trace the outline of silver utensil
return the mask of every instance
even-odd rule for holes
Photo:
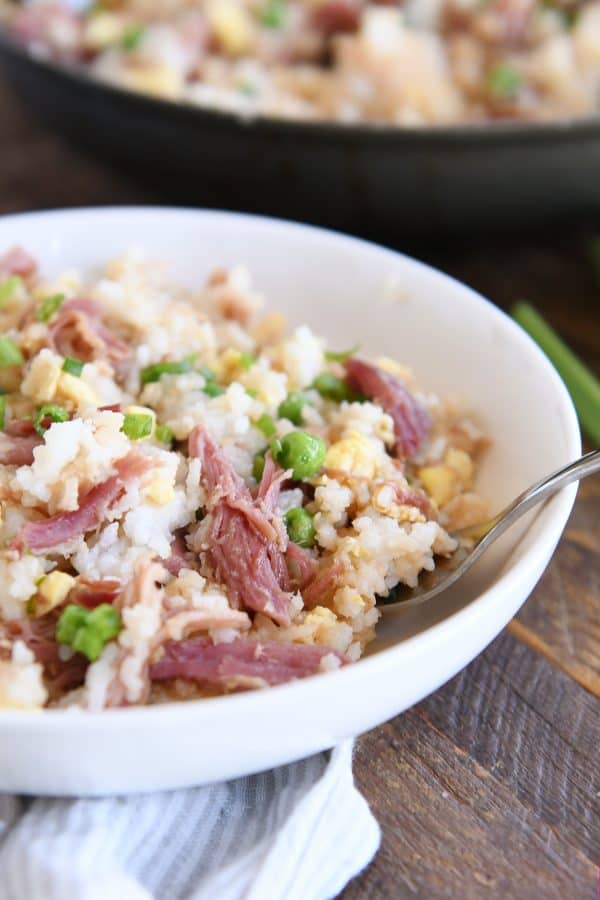
[[[569,484],[600,471],[600,450],[594,450],[545,477],[522,493],[498,514],[486,522],[463,529],[452,535],[460,541],[474,542],[470,547],[461,547],[449,560],[440,560],[432,572],[423,573],[416,588],[411,588],[400,585],[395,591],[393,599],[382,598],[381,604],[387,606],[397,605],[410,606],[424,603],[444,591],[459,580],[496,540],[500,537],[520,518],[532,508]]]

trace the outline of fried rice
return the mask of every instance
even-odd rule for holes
[[[7,28],[35,54],[82,66],[93,76],[125,88],[166,99],[212,107],[248,116],[260,114],[294,119],[389,123],[401,126],[437,125],[511,119],[544,120],[597,113],[600,90],[600,0],[406,0],[402,3],[386,0],[114,0],[84,4],[81,12],[64,0],[35,0],[25,5],[2,0],[0,6]]]
[[[25,250],[13,247],[0,258],[0,706],[26,710],[60,706],[92,710],[208,696],[273,685],[356,662],[374,636],[382,602],[458,549],[452,531],[483,519],[488,509],[473,487],[478,459],[488,441],[459,404],[422,392],[408,369],[390,358],[363,359],[358,348],[331,348],[306,325],[289,332],[282,314],[267,308],[243,267],[213,271],[205,285],[192,289],[177,286],[159,263],[131,254],[110,262],[100,274],[67,271],[49,283]]]

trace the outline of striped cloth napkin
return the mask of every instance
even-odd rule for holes
[[[331,751],[267,772],[229,782],[167,793],[90,799],[22,798],[0,794],[0,900],[210,900],[324,900],[335,896],[347,882],[370,862],[379,847],[380,830],[367,804],[354,785],[352,773],[352,742],[346,742]]]

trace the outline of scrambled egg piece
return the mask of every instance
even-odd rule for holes
[[[33,359],[21,386],[21,393],[39,404],[48,403],[54,398],[61,374],[60,358],[49,350],[44,349]]]
[[[368,438],[356,431],[351,431],[346,437],[330,446],[327,452],[324,465],[328,468],[339,469],[357,476],[369,478],[375,477],[378,462],[376,449]]]
[[[66,401],[70,401],[75,407],[95,406],[99,405],[99,400],[92,388],[79,377],[61,371],[59,377],[56,390],[56,394]]]
[[[473,476],[474,467],[471,457],[464,451],[453,448],[449,448],[442,463],[421,467],[418,471],[418,476],[427,492],[434,501],[438,507],[442,507],[455,497],[459,492],[470,484]]]
[[[223,50],[231,56],[240,56],[249,50],[252,43],[253,32],[249,17],[245,9],[237,3],[230,0],[216,0],[208,6],[207,14],[208,20],[217,39]]]
[[[40,583],[35,601],[35,616],[37,617],[45,614],[54,608],[63,603],[75,583],[75,578],[67,573],[56,571],[51,571]]]

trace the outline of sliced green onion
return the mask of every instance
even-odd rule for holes
[[[332,362],[344,362],[358,352],[360,348],[360,344],[356,344],[346,351],[325,351],[325,360]]]
[[[145,32],[145,28],[140,25],[133,25],[126,30],[121,40],[121,45],[125,50],[130,51],[136,49],[143,39]]]
[[[74,376],[79,377],[81,376],[85,363],[82,361],[72,357],[66,357],[63,364],[62,369],[65,372]]]
[[[261,15],[261,21],[264,26],[275,29],[281,28],[284,22],[285,16],[285,0],[267,0],[263,8]]]
[[[546,354],[563,379],[575,405],[582,428],[595,444],[600,445],[600,382],[564,342],[532,306],[524,302],[515,305],[511,311],[514,318],[529,334]]]
[[[122,626],[120,615],[110,604],[103,603],[91,611],[75,604],[71,604],[64,609],[57,623],[55,635],[58,642],[72,647],[75,651],[83,654],[92,662],[99,658],[107,642],[118,635]]]
[[[163,424],[158,424],[160,425],[156,425],[155,432],[155,437],[157,441],[161,443],[168,444],[172,443],[174,436],[172,429],[168,426]]]
[[[143,368],[140,372],[140,380],[142,385],[158,381],[162,376],[167,374],[172,375],[185,374],[194,370],[195,356],[189,356],[179,361],[175,361],[153,364]]]
[[[47,323],[59,309],[65,299],[65,294],[56,294],[43,299],[36,312],[36,319],[40,322]]]
[[[251,397],[252,399],[256,399],[258,396],[258,391],[254,389],[250,388],[246,388],[245,390],[247,395]]]
[[[38,411],[34,420],[34,428],[42,438],[47,429],[43,424],[44,419],[49,419],[54,423],[67,421],[69,418],[69,414],[65,408],[55,404],[49,404],[39,407]]]
[[[239,355],[238,364],[243,370],[249,370],[256,361],[256,357],[252,354],[246,351],[242,351]]]
[[[261,431],[264,436],[268,438],[273,436],[276,432],[275,422],[271,416],[265,413],[255,422],[256,427]]]
[[[225,393],[225,389],[219,385],[212,381],[208,381],[205,385],[203,389],[204,393],[211,397],[216,397],[221,395]]]
[[[130,413],[125,415],[121,430],[126,436],[132,440],[139,440],[151,435],[154,427],[154,416],[149,413]]]
[[[491,95],[497,99],[506,100],[513,99],[517,96],[522,84],[521,74],[512,67],[504,64],[499,64],[491,69],[488,74],[487,81],[488,89]]]
[[[206,381],[215,381],[216,376],[213,370],[209,366],[201,365],[196,368],[196,371],[204,377]]]
[[[0,429],[4,429],[5,424],[6,412],[6,396],[0,392]]]
[[[0,335],[0,367],[3,367],[23,364],[24,358],[20,350],[9,335]]]
[[[7,278],[7,279],[0,283],[0,308],[3,308],[8,305],[13,299],[15,294],[22,285],[22,280],[18,275],[14,275]]]

